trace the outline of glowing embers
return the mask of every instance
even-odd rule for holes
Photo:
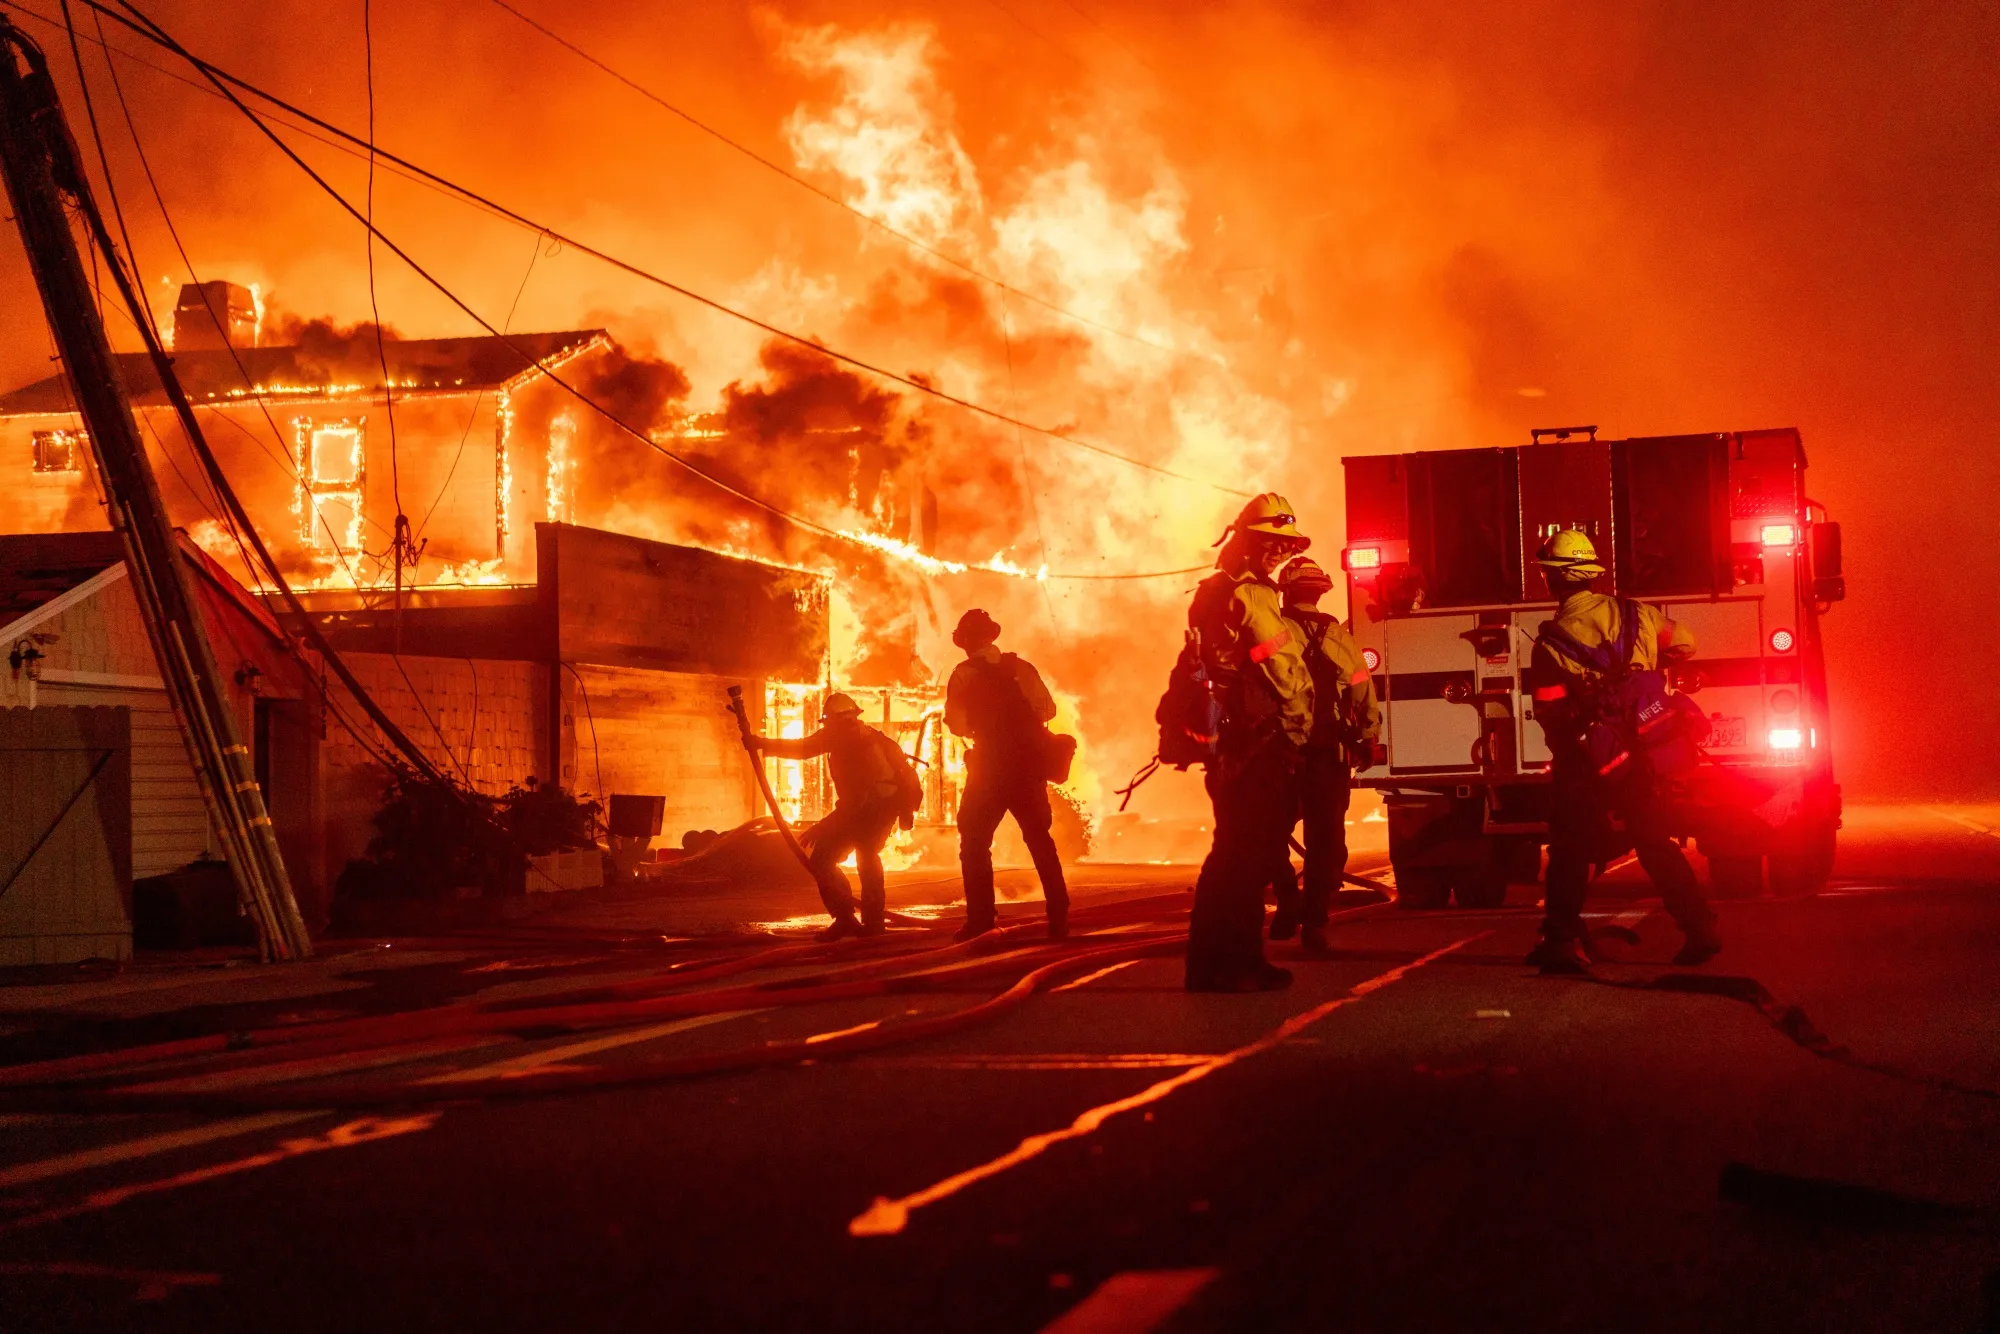
[[[57,429],[33,432],[31,439],[32,471],[36,474],[66,474],[81,472],[83,454],[88,442],[88,433],[78,430]]]
[[[575,503],[575,474],[576,462],[574,454],[576,423],[572,414],[566,410],[557,414],[550,423],[547,454],[546,516],[550,522],[565,523],[573,522]]]
[[[296,483],[293,510],[299,522],[299,538],[310,549],[325,551],[330,548],[335,556],[362,550],[366,477],[366,421],[353,419],[320,422],[303,417],[293,419]]]

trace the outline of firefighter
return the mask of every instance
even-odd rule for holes
[[[801,841],[808,845],[810,865],[832,924],[817,936],[824,942],[857,935],[874,936],[885,932],[886,887],[881,851],[891,831],[909,807],[909,781],[890,752],[901,750],[892,739],[861,721],[861,707],[847,694],[836,692],[827,697],[822,712],[822,726],[809,737],[798,739],[755,737],[752,744],[762,753],[799,761],[827,755],[836,795],[835,809],[804,832]],[[839,865],[851,851],[856,855],[862,893],[860,922],[856,920],[853,893]]]
[[[1067,935],[1068,896],[1063,868],[1051,833],[1053,813],[1048,791],[1049,749],[1054,741],[1046,725],[1056,714],[1056,705],[1035,667],[1023,659],[996,647],[1001,628],[984,609],[966,611],[953,632],[953,642],[967,654],[947,681],[945,723],[952,732],[972,741],[966,756],[967,777],[957,817],[968,918],[954,938],[967,941],[994,928],[996,914],[992,842],[1001,822],[1009,813],[1014,817],[1044,890],[1049,938],[1060,939]]]
[[[1224,692],[1225,712],[1217,758],[1206,767],[1205,784],[1214,807],[1214,842],[1198,878],[1190,921],[1185,986],[1190,991],[1242,992],[1283,989],[1292,974],[1265,961],[1262,942],[1264,888],[1284,850],[1298,810],[1298,770],[1313,729],[1314,690],[1301,627],[1285,618],[1274,572],[1308,545],[1285,498],[1269,492],[1250,501],[1225,533],[1217,571],[1197,588],[1188,616],[1208,671]]]
[[[1303,897],[1299,893],[1287,859],[1270,928],[1271,940],[1288,940],[1297,931],[1307,954],[1324,955],[1328,949],[1325,930],[1329,906],[1347,864],[1345,818],[1350,802],[1351,772],[1369,765],[1382,720],[1373,685],[1357,643],[1343,624],[1316,604],[1334,585],[1317,563],[1302,555],[1285,566],[1280,579],[1285,616],[1303,631],[1305,660],[1314,684],[1315,706],[1310,738],[1299,753],[1298,781],[1304,850]]]
[[[1527,961],[1548,974],[1582,975],[1588,971],[1583,911],[1593,862],[1605,862],[1612,851],[1612,816],[1623,818],[1625,835],[1686,939],[1674,963],[1693,966],[1709,961],[1720,949],[1714,918],[1683,851],[1670,838],[1659,780],[1635,741],[1628,759],[1606,777],[1585,746],[1585,730],[1593,718],[1593,690],[1602,684],[1602,674],[1551,644],[1551,626],[1586,649],[1619,642],[1623,628],[1620,600],[1589,588],[1606,571],[1588,534],[1567,529],[1549,537],[1535,558],[1560,606],[1535,644],[1530,672],[1536,711],[1552,754],[1552,802],[1546,882],[1546,912],[1541,939]],[[1639,619],[1630,666],[1648,671],[1695,653],[1694,635],[1655,606],[1635,603]]]

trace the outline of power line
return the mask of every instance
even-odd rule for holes
[[[133,4],[120,0],[146,27],[139,26],[93,0],[80,0],[186,60],[300,166],[360,221],[366,221],[229,89],[238,88],[322,129],[363,147],[529,230],[546,235],[631,276],[660,287],[766,333],[917,392],[994,420],[1160,475],[1247,499],[1254,493],[1137,458],[1077,436],[1024,420],[939,388],[914,376],[904,375],[770,323],[568,235],[350,133],[195,56]],[[415,266],[406,254],[399,251],[399,257]],[[390,241],[378,231],[377,235],[386,246]]]
[[[540,372],[613,425],[728,494],[789,523],[841,541],[850,541],[845,535],[818,522],[784,510],[717,477],[672,450],[667,449],[574,386],[495,327],[392,240],[303,159],[287,142],[225,86],[216,74],[203,71],[255,126],[321,189],[380,239],[381,243],[450,302]],[[1130,575],[1121,577],[1161,577],[1192,572],[1188,569]],[[124,0],[126,7],[148,24],[153,24],[128,0]],[[1116,576],[1079,576],[1088,579]],[[161,31],[163,41],[173,42]]]
[[[1099,330],[1172,355],[1214,362],[1216,358],[1163,344],[1142,335],[1101,322],[1022,290],[856,207],[701,120],[503,0],[491,0],[498,7],[610,77],[704,133],[769,170],[871,226],[941,262],[1054,313]]]

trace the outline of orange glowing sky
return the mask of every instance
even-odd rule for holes
[[[1988,5],[1524,3],[1487,9],[1435,2],[1212,6],[1020,0],[957,4],[646,5],[518,0],[519,7],[765,157],[1023,290],[1192,355],[1166,353],[1056,316],[931,261],[743,157],[568,54],[488,0],[414,0],[375,11],[377,123],[383,145],[707,294],[968,397],[1227,485],[1284,490],[1326,547],[1339,544],[1342,453],[1524,442],[1529,426],[1595,421],[1610,436],[1797,424],[1812,458],[1811,491],[1846,523],[1850,597],[1827,623],[1842,779],[1854,794],[1991,790],[2000,748],[2000,701],[1983,685],[2000,561],[1991,515],[2000,491],[2000,392],[1990,363],[2000,336],[2000,16]],[[174,219],[202,276],[257,283],[289,312],[367,318],[363,237],[224,104],[129,62],[120,68]],[[928,407],[923,420],[955,450],[958,558],[1117,570],[1200,564],[1233,498]],[[1178,635],[1182,584],[1137,588],[952,585],[933,591],[940,622],[979,600],[1089,706],[1138,714],[1113,769],[1139,744]],[[760,335],[570,251],[538,257],[512,322],[517,330],[597,325],[685,370],[693,408],[714,407],[727,384],[759,378]],[[357,131],[365,124],[360,6],[160,0],[153,15],[198,52]],[[378,220],[497,324],[538,245],[526,232],[386,174],[377,180]],[[0,232],[0,386],[45,375],[49,345],[17,238]],[[110,151],[144,271],[163,310],[182,273],[122,131]],[[415,337],[475,332],[444,300],[385,258],[378,287],[384,321]],[[307,142],[308,156],[358,197],[360,165]],[[24,23],[54,54],[75,115],[74,76],[58,34]],[[980,467],[1021,500],[981,513]]]

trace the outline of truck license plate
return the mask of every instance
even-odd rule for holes
[[[1741,748],[1747,745],[1747,720],[1743,717],[1726,717],[1718,714],[1710,716],[1711,732],[1709,746],[1720,748]]]

